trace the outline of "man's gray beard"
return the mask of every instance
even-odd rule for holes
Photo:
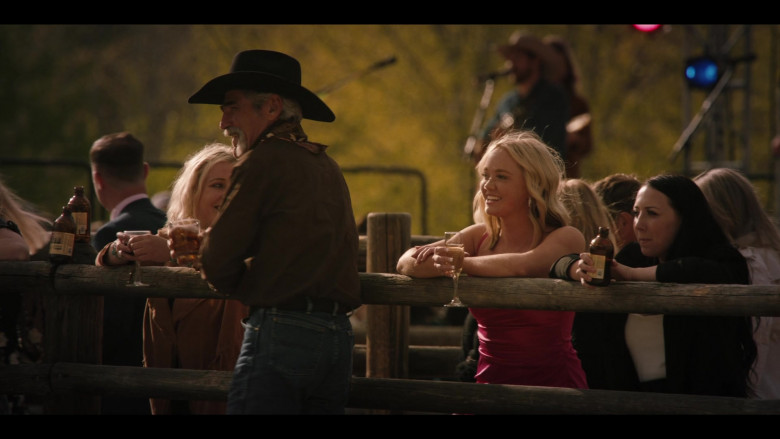
[[[248,147],[245,134],[240,130],[236,128],[231,128],[224,131],[224,135],[227,137],[234,138],[233,134],[237,134],[238,139],[234,148],[234,156],[239,157],[246,152]]]

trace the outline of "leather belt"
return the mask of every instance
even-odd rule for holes
[[[321,298],[299,297],[268,308],[275,308],[279,310],[303,312],[313,312],[326,313],[335,315],[340,314],[346,314],[352,311],[351,309],[331,299]]]

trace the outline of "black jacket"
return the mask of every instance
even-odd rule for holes
[[[665,315],[663,323],[667,375],[665,392],[672,393],[747,397],[748,372],[755,356],[755,346],[751,334],[750,318],[737,316]],[[624,335],[628,314],[614,313],[576,313],[573,330],[573,343],[579,355],[591,389],[640,391],[639,382]],[[712,252],[713,259],[694,257],[682,258],[662,263],[642,255],[638,244],[632,243],[623,248],[615,258],[619,263],[632,267],[658,266],[656,277],[659,282],[686,283],[749,284],[749,273],[746,261],[736,249],[721,249]]]

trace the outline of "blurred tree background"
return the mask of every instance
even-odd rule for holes
[[[556,34],[569,40],[581,69],[583,92],[591,103],[595,149],[583,162],[583,178],[594,181],[614,172],[634,173],[641,178],[683,170],[682,156],[669,160],[674,145],[708,94],[700,89],[687,93],[683,73],[686,46],[693,53],[702,51],[698,42],[691,42],[685,25],[669,25],[649,35],[625,25],[375,25],[0,25],[0,91],[4,104],[0,110],[0,174],[7,185],[54,220],[76,184],[91,187],[87,155],[92,142],[105,133],[129,130],[146,144],[146,160],[155,165],[147,182],[150,195],[167,189],[187,155],[212,141],[227,141],[217,127],[221,114],[217,105],[189,105],[186,99],[210,78],[227,73],[236,51],[257,48],[278,50],[296,57],[302,64],[304,86],[320,95],[338,116],[333,124],[305,121],[303,125],[312,140],[330,145],[329,152],[346,170],[357,221],[370,212],[409,212],[413,217],[412,233],[441,235],[444,230],[459,229],[471,223],[471,204],[476,178],[470,162],[461,155],[484,89],[476,75],[500,69],[504,62],[494,49],[519,28],[540,36]],[[738,64],[737,68],[750,68],[750,112],[749,125],[751,144],[750,173],[771,173],[774,160],[768,144],[777,131],[777,25],[749,25],[754,62]],[[10,163],[8,159],[69,160],[74,165],[53,167]],[[771,180],[755,179],[770,211],[775,210]],[[498,79],[488,113],[510,85],[507,78]],[[692,136],[691,153],[694,158],[702,154],[698,135]],[[382,167],[400,172],[351,172],[368,167]],[[707,34],[709,25],[695,25],[696,32]],[[396,61],[379,68],[371,67],[393,57]],[[743,102],[740,96],[727,104],[738,108]],[[97,220],[108,216],[96,207]],[[408,171],[419,172],[424,182]]]

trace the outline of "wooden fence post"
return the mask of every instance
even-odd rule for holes
[[[391,305],[366,305],[367,309],[366,354],[366,376],[378,378],[407,378],[409,373],[408,355],[409,306]],[[369,213],[367,219],[367,240],[366,273],[395,273],[396,264],[401,254],[411,246],[411,215],[407,213]]]
[[[53,291],[43,295],[45,313],[44,334],[44,363],[52,364],[61,362],[102,364],[103,296],[86,294],[82,295],[57,295],[57,278],[56,267],[53,266],[52,279]],[[100,414],[101,397],[91,395],[66,394],[51,394],[44,403],[45,414]],[[94,265],[95,259],[97,253],[89,243],[76,243],[74,250],[73,264]]]

